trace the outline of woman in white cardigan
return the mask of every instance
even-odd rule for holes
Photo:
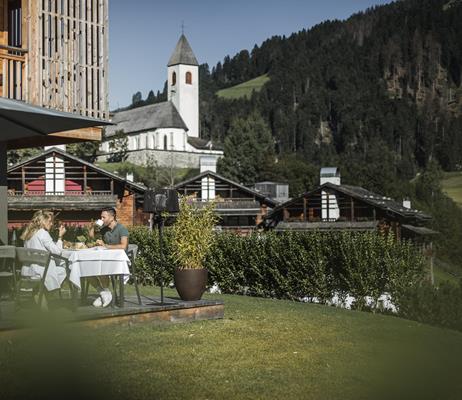
[[[53,213],[48,211],[37,211],[21,236],[21,239],[24,240],[24,247],[32,249],[45,250],[58,255],[61,255],[63,248],[62,238],[66,230],[64,226],[59,226],[59,238],[57,242],[54,242],[49,232],[53,225],[54,219]],[[66,277],[66,272],[65,268],[61,266],[57,266],[53,258],[51,258],[46,278],[44,283],[47,290],[52,291],[60,288],[62,283]],[[44,267],[33,264],[29,266],[23,266],[21,272],[22,276],[29,276],[33,278],[40,279],[44,273]]]

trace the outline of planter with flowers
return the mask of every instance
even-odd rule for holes
[[[173,255],[177,266],[174,272],[174,284],[181,299],[187,301],[194,301],[200,299],[206,288],[208,271],[204,268],[203,264],[206,257],[212,246],[215,239],[214,227],[218,220],[214,210],[214,202],[201,203],[195,202],[192,197],[180,197],[180,209],[175,222],[172,227],[172,239]]]

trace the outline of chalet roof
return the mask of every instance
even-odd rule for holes
[[[437,235],[440,233],[438,232],[433,230],[425,227],[416,226],[405,224],[403,224],[401,228],[406,229],[419,235]]]
[[[168,63],[168,67],[179,64],[183,64],[197,66],[199,65],[197,60],[193,52],[189,43],[184,34],[182,34],[172,54]]]
[[[367,190],[361,187],[345,185],[336,186],[330,183],[324,184],[334,188],[338,188],[339,191],[373,205],[379,208],[387,210],[405,217],[415,217],[419,219],[428,220],[432,217],[418,210],[407,208],[400,203],[388,197],[380,195]]]
[[[335,230],[345,230],[362,231],[375,230],[377,227],[379,221],[362,221],[354,222],[346,221],[324,222],[292,222],[280,221],[274,230],[279,231],[303,231],[312,230],[316,231]]]
[[[275,207],[278,203],[274,200],[263,195],[261,193],[242,185],[211,171],[205,171],[200,174],[196,176],[175,185],[174,189],[178,190],[188,184],[207,176],[211,176],[212,177],[223,181],[254,197],[267,204],[271,207]]]
[[[121,130],[126,134],[134,133],[158,129],[159,128],[176,128],[189,130],[173,103],[169,101],[140,107],[115,113],[112,120],[113,126],[106,127],[105,132],[106,137],[114,136],[116,132]]]
[[[414,218],[422,220],[428,220],[432,217],[418,210],[410,209],[405,207],[391,198],[380,195],[358,186],[342,185],[336,185],[329,182],[324,184],[312,191],[304,193],[302,196],[293,199],[279,205],[270,212],[267,216],[268,219],[283,208],[295,203],[304,197],[317,192],[325,188],[328,188],[345,194],[381,209],[400,215],[407,218]]]
[[[70,154],[58,148],[54,147],[48,149],[40,154],[25,160],[19,163],[8,168],[8,173],[13,171],[39,159],[44,158],[49,154],[56,153],[67,159],[72,160],[86,166],[91,169],[104,175],[108,176],[116,181],[124,184],[135,191],[142,194],[146,191],[146,188],[142,185],[129,181],[119,176],[84,160]]]

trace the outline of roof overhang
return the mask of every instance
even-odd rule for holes
[[[377,229],[378,221],[368,221],[354,222],[346,221],[324,222],[284,222],[280,221],[275,228],[276,231],[325,231],[340,230],[363,231],[371,231]]]
[[[62,144],[66,144],[90,141],[101,141],[103,128],[99,127],[89,127],[87,128],[77,129],[69,131],[55,133],[44,136],[37,136],[26,138],[9,141],[7,145],[8,149],[15,149],[45,146],[53,146]]]
[[[424,227],[409,225],[407,224],[403,224],[402,227],[404,229],[412,232],[419,235],[426,236],[433,235],[437,235],[441,233],[425,227]]]

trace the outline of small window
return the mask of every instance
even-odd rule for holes
[[[164,135],[164,150],[168,150],[168,140],[167,135]]]
[[[187,71],[189,72],[186,72],[186,84],[192,84],[192,76],[191,72]]]
[[[172,75],[172,86],[176,85],[176,72],[173,72]]]

